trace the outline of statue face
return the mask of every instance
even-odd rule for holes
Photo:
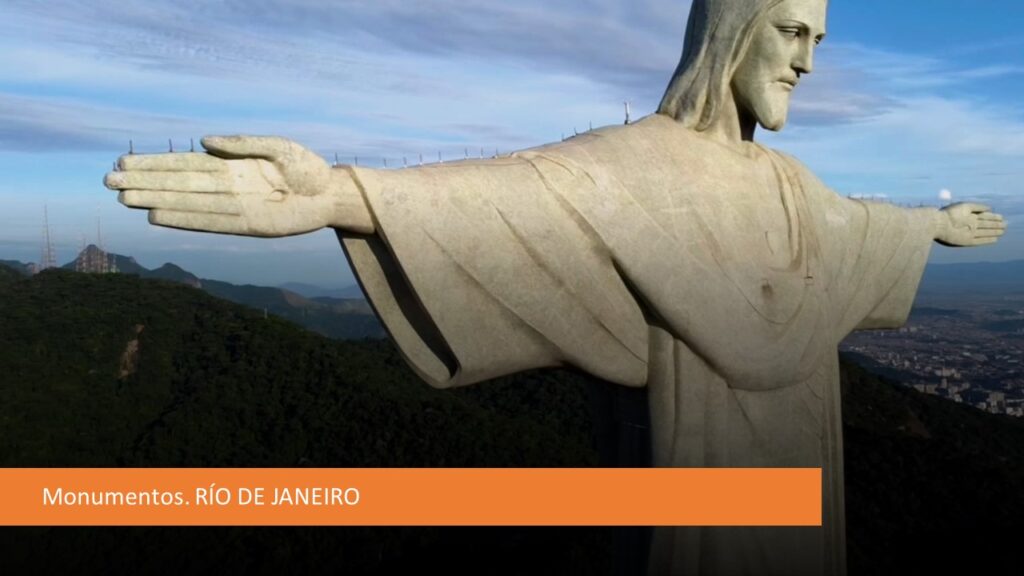
[[[748,50],[732,77],[733,94],[741,110],[753,116],[763,128],[774,131],[780,130],[786,123],[791,93],[798,83],[801,75],[811,73],[813,66],[813,52],[825,34],[827,0],[784,0],[768,12],[756,27]]]

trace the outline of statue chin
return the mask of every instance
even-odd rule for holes
[[[780,118],[773,118],[766,120],[759,120],[759,125],[763,128],[769,131],[777,132],[781,131],[784,127],[786,123],[786,117],[782,117]]]
[[[789,103],[788,95],[781,97],[767,97],[753,107],[753,113],[759,125],[763,128],[770,131],[777,132],[783,129],[787,122]]]

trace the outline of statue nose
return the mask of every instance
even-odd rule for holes
[[[796,71],[798,76],[802,74],[810,74],[813,69],[813,47],[808,45],[801,48],[795,57],[792,63],[792,67]]]

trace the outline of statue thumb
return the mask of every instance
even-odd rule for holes
[[[212,155],[227,159],[260,158],[270,161],[275,161],[296,156],[300,147],[288,139],[272,136],[208,136],[201,140],[202,146]]]

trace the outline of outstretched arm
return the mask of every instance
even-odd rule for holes
[[[295,235],[327,227],[335,228],[355,271],[375,308],[407,359],[422,377],[437,387],[458,386],[528,369],[569,364],[611,381],[639,387],[646,379],[647,324],[606,251],[527,159],[515,156],[388,171],[348,167],[332,169],[317,155],[287,139],[259,137],[204,138],[205,154],[126,155],[119,160],[119,170],[107,175],[107,186],[121,191],[119,198],[125,205],[149,210],[152,224],[192,230],[265,237]]]
[[[643,385],[646,376],[647,326],[638,305],[623,282],[608,252],[559,193],[560,186],[548,180],[526,153],[491,159],[460,161],[399,170],[376,171],[355,167],[351,170],[372,213],[376,232],[370,236],[337,231],[354,271],[379,316],[409,362],[423,378],[436,387],[460,386],[537,367],[571,365],[609,381],[634,386]],[[584,178],[580,185],[593,194],[593,182]]]
[[[936,213],[936,241],[943,245],[957,247],[966,247],[993,244],[1005,233],[1006,223],[1001,215],[993,213],[989,206],[973,203],[958,203],[946,207]]]
[[[928,256],[928,245],[933,240],[943,245],[960,247],[979,246],[995,243],[1005,230],[1006,225],[1002,217],[991,212],[989,207],[972,203],[958,203],[939,210],[929,209],[905,210],[882,204],[858,203],[863,213],[854,229],[864,232],[847,238],[848,250],[852,250],[846,261],[853,262],[841,284],[856,287],[850,297],[841,299],[846,302],[844,320],[840,323],[842,336],[854,329],[881,329],[901,327],[908,318]]]
[[[149,220],[152,224],[189,230],[263,237],[277,237],[308,233],[328,226],[354,233],[369,234],[374,232],[373,220],[350,170],[346,167],[331,168],[322,158],[293,141],[277,137],[206,137],[201,142],[208,153],[178,153],[122,156],[118,161],[118,170],[106,175],[105,186],[119,191],[119,201],[129,207],[149,210]]]

